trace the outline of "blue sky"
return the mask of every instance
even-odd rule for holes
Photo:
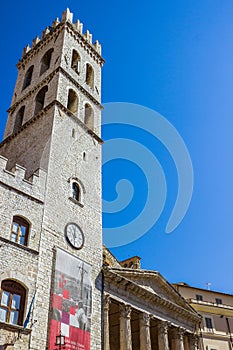
[[[233,125],[233,76],[233,24],[232,20],[233,4],[231,0],[159,1],[147,0],[143,2],[122,0],[116,2],[102,1],[81,1],[61,0],[57,2],[43,0],[30,2],[11,0],[2,4],[0,28],[1,61],[0,68],[1,111],[0,130],[2,136],[7,116],[5,111],[9,107],[17,71],[15,64],[21,56],[22,49],[44,30],[56,17],[60,17],[63,10],[68,6],[74,13],[75,19],[80,19],[84,25],[103,46],[103,55],[106,61],[103,71],[102,102],[128,102],[143,105],[159,112],[175,127],[185,142],[192,160],[194,171],[194,188],[192,200],[187,214],[176,230],[169,235],[164,233],[164,227],[173,206],[177,188],[177,177],[169,155],[158,142],[153,144],[153,149],[165,170],[168,184],[168,195],[164,211],[154,227],[146,234],[134,242],[125,246],[112,249],[117,258],[124,259],[133,255],[142,256],[142,268],[159,270],[171,282],[183,281],[202,288],[206,288],[206,282],[212,282],[212,289],[233,293],[232,257],[233,238],[233,139],[232,135]],[[116,177],[133,177],[135,196],[128,211],[118,214],[123,216],[104,218],[104,225],[114,226],[116,220],[127,223],[127,214],[131,218],[140,211],[145,196],[144,185],[145,175],[131,163],[124,164],[116,160],[112,169],[104,169],[103,174],[104,195],[114,193],[114,185],[111,174],[117,174]],[[103,133],[104,138],[118,137],[117,132],[122,136],[125,131],[120,129],[111,130],[106,128]],[[138,136],[143,144],[150,142],[149,135],[144,134]]]

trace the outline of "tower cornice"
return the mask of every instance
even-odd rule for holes
[[[60,72],[61,73],[73,83],[78,89],[80,91],[92,101],[98,108],[102,110],[103,108],[102,104],[93,97],[83,86],[79,83],[66,71],[61,67],[58,67],[52,72],[44,79],[32,89],[29,91],[21,98],[12,105],[6,112],[10,113],[14,112],[16,108],[30,96],[35,93],[43,86],[51,81],[56,74]]]
[[[33,123],[39,118],[45,116],[47,111],[51,109],[55,105],[64,112],[70,117],[77,122],[78,125],[80,126],[97,141],[101,144],[105,143],[104,142],[94,131],[87,127],[87,125],[85,124],[76,116],[60,102],[56,100],[55,100],[49,104],[42,110],[36,115],[29,120],[24,124],[21,127],[17,132],[12,134],[7,137],[0,143],[0,147],[12,140],[15,136],[23,130],[29,125]]]

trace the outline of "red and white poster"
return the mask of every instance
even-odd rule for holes
[[[91,307],[92,303],[91,267],[90,265],[70,254],[60,249],[57,249],[54,282],[54,289],[52,297],[52,313],[50,323],[49,350],[54,350],[55,348],[56,336],[61,333],[65,338],[65,344],[64,349],[68,350],[72,349],[79,350],[90,350]]]

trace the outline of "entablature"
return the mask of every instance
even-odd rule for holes
[[[190,308],[190,310],[186,309],[172,301],[167,299],[155,292],[146,289],[141,286],[134,281],[132,281],[113,269],[104,268],[104,285],[105,291],[111,295],[115,299],[119,301],[123,301],[132,304],[136,308],[146,310],[151,313],[162,319],[169,319],[169,321],[177,325],[177,323],[184,326],[184,325],[188,326],[191,331],[196,328],[196,326],[201,320],[201,316],[196,312]]]

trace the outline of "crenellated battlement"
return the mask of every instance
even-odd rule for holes
[[[52,26],[48,26],[42,33],[41,39],[38,35],[32,42],[32,43],[31,47],[29,44],[23,49],[22,58],[23,59],[25,55],[29,53],[34,47],[44,39],[46,38],[46,36],[53,32],[56,27],[63,23],[67,22],[71,24],[74,30],[80,34],[87,43],[91,45],[94,50],[101,56],[101,45],[97,39],[93,45],[92,40],[92,34],[87,29],[85,33],[83,33],[83,23],[81,23],[78,19],[74,24],[73,21],[73,13],[67,8],[62,14],[62,16],[61,23],[58,17],[53,21]]]
[[[39,169],[33,174],[28,178],[26,178],[26,168],[23,167],[17,164],[11,169],[7,170],[8,159],[0,155],[0,183],[16,191],[16,192],[24,194],[38,201],[42,202],[44,201],[45,189],[47,174],[43,169]]]

